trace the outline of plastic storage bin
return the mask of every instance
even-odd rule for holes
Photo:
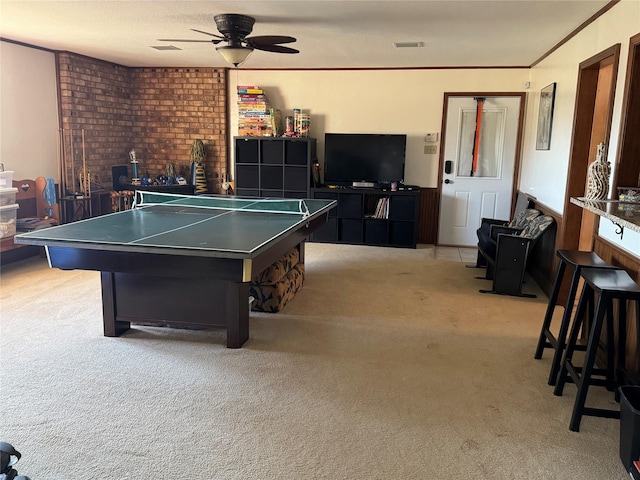
[[[8,205],[0,206],[0,238],[11,236],[16,234],[16,223],[17,213],[19,206],[17,203],[12,205]]]
[[[630,472],[634,461],[640,459],[640,386],[621,386],[620,389],[620,457],[626,471]]]
[[[18,189],[14,187],[9,188],[0,188],[0,206],[11,205],[16,204],[16,196]]]
[[[12,185],[13,179],[13,171],[0,171],[0,188],[10,188],[14,185]]]

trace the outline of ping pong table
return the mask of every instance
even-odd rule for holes
[[[268,199],[224,196],[191,196],[137,191],[133,209],[16,235],[15,243],[44,246],[51,267],[66,270],[78,269],[100,271],[103,309],[104,336],[118,336],[128,330],[132,323],[184,327],[226,327],[228,348],[239,348],[249,339],[249,286],[252,279],[293,248],[299,248],[301,262],[304,258],[304,242],[313,231],[326,222],[329,210],[336,206],[336,202],[327,200]]]

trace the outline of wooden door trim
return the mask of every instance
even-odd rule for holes
[[[616,44],[611,47],[599,53],[580,63],[577,83],[570,154],[564,202],[563,219],[559,240],[558,249],[578,249],[582,216],[582,209],[569,201],[571,197],[583,196],[587,178],[588,160],[593,118],[593,111],[596,95],[598,76],[601,65],[613,64],[613,69],[610,88],[608,112],[605,130],[605,142],[609,145],[620,52],[620,44]]]
[[[616,160],[616,164],[612,186],[615,195],[617,186],[632,186],[630,185],[621,185],[622,179],[637,174],[635,170],[625,167],[622,163],[623,158],[628,150],[632,150],[637,147],[638,139],[633,137],[631,133],[632,128],[629,128],[628,122],[637,122],[640,115],[640,103],[637,97],[640,93],[640,83],[637,79],[640,74],[640,32],[630,38],[626,75],[620,124],[620,134]],[[637,177],[638,186],[640,184],[640,173]],[[619,174],[624,167],[625,175]]]

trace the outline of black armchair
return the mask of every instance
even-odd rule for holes
[[[522,288],[528,260],[534,246],[541,237],[554,223],[554,219],[546,215],[539,215],[532,219],[522,231],[504,226],[491,226],[491,236],[482,244],[478,244],[479,254],[483,256],[487,264],[485,279],[491,279],[493,283],[491,290],[480,290],[481,293],[490,293],[529,297],[535,297],[535,295],[522,293]]]
[[[524,209],[515,215],[511,222],[506,222],[502,220],[483,218],[480,228],[477,230],[478,244],[478,252],[476,264],[470,267],[479,268],[487,267],[486,255],[482,253],[483,250],[493,256],[490,252],[494,251],[498,233],[508,233],[515,234],[519,233],[534,219],[540,215],[540,211],[533,209]]]
[[[534,217],[540,215],[540,212],[532,210],[533,204],[533,200],[526,194],[519,192],[516,199],[514,215],[512,221],[490,218],[481,218],[481,223],[480,227],[477,231],[478,241],[482,242],[491,235],[491,229],[493,225],[507,226],[521,229]],[[476,263],[475,265],[467,265],[468,268],[485,268],[487,264],[483,256],[478,252]],[[530,212],[522,213],[528,210]]]

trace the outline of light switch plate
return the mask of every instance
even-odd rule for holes
[[[424,154],[437,154],[437,145],[425,145],[424,148]]]

